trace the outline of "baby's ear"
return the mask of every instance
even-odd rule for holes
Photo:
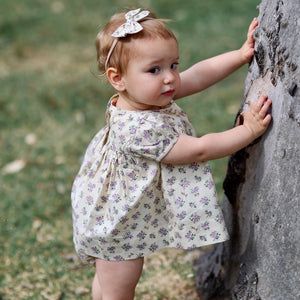
[[[121,92],[125,90],[125,85],[122,77],[116,68],[110,67],[107,71],[107,77],[111,85],[119,92]]]

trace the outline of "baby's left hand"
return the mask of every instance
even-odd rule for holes
[[[250,63],[252,56],[253,58],[255,41],[253,36],[255,29],[258,25],[258,20],[255,18],[254,18],[249,27],[246,41],[240,49],[243,61],[245,61],[245,63]]]

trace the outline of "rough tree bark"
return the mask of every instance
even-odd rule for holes
[[[243,101],[238,115],[249,107],[247,103],[259,97],[262,93],[266,93],[273,101],[272,110],[273,121],[265,135],[261,138],[232,156],[229,160],[227,173],[224,183],[224,193],[223,206],[225,217],[231,236],[231,241],[217,245],[197,262],[197,285],[201,299],[242,299],[285,300],[300,299],[299,248],[299,228],[298,224],[300,189],[300,94],[299,87],[300,69],[299,64],[300,42],[300,0],[263,0],[259,6],[259,26],[254,34],[256,41],[255,57],[250,65],[246,80]]]

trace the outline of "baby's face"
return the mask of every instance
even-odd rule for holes
[[[150,109],[160,108],[169,104],[180,87],[180,79],[179,72],[177,67],[179,58],[177,41],[173,39],[167,39],[158,38],[154,39],[150,39],[136,40],[132,41],[131,52],[131,56],[127,68],[126,73],[122,75],[125,87],[124,92],[120,93],[120,97],[129,104],[133,104],[133,109],[145,110]]]

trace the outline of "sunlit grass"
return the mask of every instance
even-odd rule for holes
[[[90,299],[90,287],[94,271],[92,267],[82,265],[75,255],[72,240],[72,228],[70,198],[71,185],[80,164],[80,160],[87,145],[93,136],[105,123],[104,115],[107,101],[113,90],[91,74],[95,71],[95,60],[94,39],[98,29],[110,15],[124,7],[151,7],[160,17],[172,19],[169,25],[176,33],[180,44],[180,66],[182,70],[198,60],[239,47],[245,39],[248,25],[257,12],[253,0],[169,1],[105,1],[88,0],[83,2],[67,0],[62,1],[38,0],[16,1],[0,0],[0,149],[0,299]],[[193,261],[201,252],[185,252],[170,249],[161,251],[146,258],[145,269],[137,290],[137,299],[196,299]],[[186,110],[199,135],[209,132],[225,130],[231,127],[242,97],[243,83],[247,70],[245,66],[237,73],[203,93],[178,102]],[[210,162],[220,197],[222,194],[222,183],[226,170],[226,159]]]

